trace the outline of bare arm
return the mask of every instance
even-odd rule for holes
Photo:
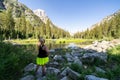
[[[42,47],[44,48],[44,49],[47,53],[47,55],[49,55],[49,51],[47,47],[47,46]]]

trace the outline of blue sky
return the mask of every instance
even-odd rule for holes
[[[90,27],[94,24],[101,21],[103,18],[107,16],[112,14],[117,11],[120,10],[120,0],[20,0],[18,1],[24,4],[28,7],[33,10],[37,9],[41,9],[45,10],[46,13],[53,23],[59,27],[64,29],[72,33],[76,33],[75,32],[84,30]]]

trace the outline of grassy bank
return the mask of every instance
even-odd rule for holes
[[[87,42],[91,42],[95,40],[89,39],[76,39],[72,38],[70,39],[46,39],[46,43],[52,43],[59,44],[63,44],[74,43],[78,43]],[[21,39],[23,40],[19,39],[15,39],[17,40],[9,40],[10,42],[21,44],[36,44],[38,40],[36,39]],[[8,41],[8,40],[7,40],[7,41]]]
[[[26,65],[30,63],[35,61],[35,55],[32,55],[32,52],[28,51],[27,51],[23,48],[20,47],[22,46],[16,46],[9,43],[6,43],[0,42],[0,80],[19,80],[20,76],[21,77],[23,69]]]

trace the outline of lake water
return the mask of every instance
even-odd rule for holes
[[[72,47],[73,45],[73,47],[77,45],[77,46],[82,47],[83,45],[87,45],[91,43],[92,42],[86,42],[82,43],[74,43],[64,44],[60,44],[50,43],[45,45],[47,46],[49,50],[54,49],[61,48],[65,48],[67,45],[68,47],[71,46]],[[37,53],[38,50],[37,45],[33,44],[34,45],[30,44],[32,45],[23,45],[21,46],[27,50],[30,50],[36,53]]]

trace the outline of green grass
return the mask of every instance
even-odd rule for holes
[[[46,39],[46,44],[50,43],[59,44],[64,44],[73,43],[77,43],[88,42],[92,42],[94,40],[88,39],[76,39],[72,38],[70,39]],[[16,39],[14,40],[10,40],[10,42],[12,42],[20,44],[26,44],[24,45],[29,44],[36,44],[38,40],[36,39]]]
[[[32,55],[32,53],[28,52],[23,48],[20,46],[13,46],[12,44],[8,43],[6,43],[0,42],[0,80],[19,80],[19,79],[23,73],[23,68],[28,64],[35,61],[35,57],[36,56]]]

